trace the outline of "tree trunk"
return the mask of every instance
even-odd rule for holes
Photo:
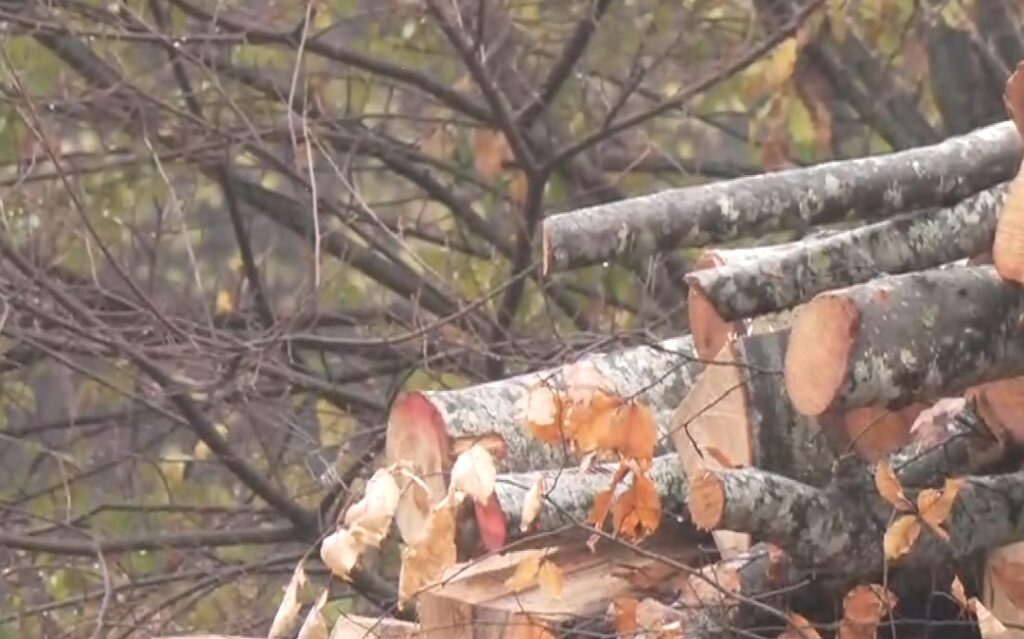
[[[1004,122],[934,145],[881,156],[826,163],[811,167],[662,192],[547,217],[543,225],[544,273],[602,263],[617,257],[637,258],[682,247],[694,247],[782,229],[799,228],[841,220],[852,210],[855,215],[876,219],[913,209],[951,205],[963,198],[1014,177],[1021,160],[1021,141],[1012,123]]]
[[[690,324],[698,346],[697,325],[721,324],[797,306],[819,293],[864,282],[883,274],[895,274],[926,269],[987,252],[992,246],[999,211],[1005,200],[1008,186],[1000,185],[975,195],[950,208],[919,213],[859,228],[824,239],[797,243],[784,250],[750,255],[748,259],[729,261],[716,268],[695,271],[688,275]]]
[[[785,362],[786,388],[795,408],[808,416],[873,404],[901,406],[916,398],[934,398],[958,393],[970,386],[1024,373],[1024,344],[1019,323],[1023,299],[1019,287],[1000,280],[993,268],[981,266],[940,269],[882,279],[817,296],[797,313]]]

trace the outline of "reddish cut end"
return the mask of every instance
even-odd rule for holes
[[[397,399],[391,409],[388,422],[385,448],[387,463],[405,462],[430,490],[430,501],[436,503],[446,494],[446,488],[443,474],[450,463],[448,437],[442,416],[423,393],[413,392]],[[409,489],[409,480],[402,480],[400,484],[402,495],[394,518],[405,542],[411,544],[417,542],[425,527],[426,517],[421,500],[415,499],[416,491]]]
[[[992,252],[997,272],[1002,279],[1024,284],[1024,165],[1011,184],[998,219]]]
[[[847,379],[847,371],[851,354],[857,339],[859,324],[859,314],[855,306],[845,298],[837,295],[824,295],[814,299],[798,312],[792,326],[785,362],[785,379],[787,392],[795,409],[803,415],[818,416],[833,408],[837,395]]]
[[[482,505],[474,501],[475,515],[482,544],[488,552],[496,552],[505,546],[507,539],[507,523],[505,515],[500,506],[496,496],[492,493],[486,505]]]
[[[723,518],[725,506],[725,499],[724,486],[715,473],[708,469],[704,469],[697,472],[690,482],[687,496],[688,506],[694,524],[701,530],[714,530],[718,528]]]
[[[713,360],[730,339],[730,336],[740,335],[743,331],[743,322],[728,322],[723,319],[710,301],[697,284],[691,283],[689,287],[688,298],[688,310],[689,324],[695,347],[698,355],[702,360],[709,361]]]
[[[880,406],[868,406],[856,408],[846,413],[843,418],[844,426],[848,440],[861,458],[870,463],[875,464],[911,441],[911,427],[917,415],[925,406],[921,404],[915,404],[899,411]]]

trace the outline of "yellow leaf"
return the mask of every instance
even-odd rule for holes
[[[948,534],[940,527],[948,518],[959,490],[963,483],[963,478],[951,479],[947,478],[942,490],[928,489],[922,491],[918,496],[918,510],[921,517],[934,532],[944,539],[948,539]]]
[[[322,446],[333,446],[342,444],[350,438],[355,427],[355,420],[326,399],[319,399],[315,407],[317,421],[319,426],[320,442]]]
[[[537,480],[530,488],[524,498],[523,508],[521,513],[520,528],[521,532],[527,532],[530,527],[539,515],[543,505],[542,497],[545,490],[544,478],[539,476]]]
[[[882,543],[886,559],[895,560],[907,553],[916,541],[920,533],[920,524],[916,516],[910,515],[903,515],[896,519],[886,532]]]
[[[506,158],[509,148],[503,132],[485,129],[475,129],[473,141],[474,167],[477,173],[485,180],[491,180],[501,171],[503,162]]]
[[[913,511],[913,504],[905,495],[902,487],[892,468],[887,461],[884,459],[877,464],[874,476],[876,488],[882,497],[900,511],[907,512]]]
[[[541,591],[547,596],[556,599],[561,599],[564,588],[564,577],[560,568],[550,560],[546,560],[541,563],[539,570],[538,580]]]
[[[532,586],[539,573],[541,560],[543,555],[543,551],[535,551],[526,556],[517,564],[514,572],[505,582],[505,586],[511,591],[516,592]]]
[[[215,312],[218,314],[226,314],[232,312],[235,307],[233,296],[230,292],[224,289],[220,289],[216,294],[215,307]]]
[[[451,477],[449,490],[452,495],[456,490],[471,496],[478,504],[486,504],[493,493],[497,474],[493,459],[487,449],[479,444],[475,444],[456,459],[451,471]]]
[[[270,639],[278,639],[291,636],[291,631],[297,620],[302,604],[299,597],[300,591],[306,583],[306,577],[303,560],[297,565],[289,582],[285,589],[284,595],[272,622],[271,628],[268,635]]]
[[[796,37],[790,37],[777,46],[771,53],[765,73],[768,87],[774,89],[779,87],[791,78],[795,68],[798,51],[798,43]]]

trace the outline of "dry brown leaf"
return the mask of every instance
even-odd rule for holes
[[[968,603],[963,584],[957,575],[954,578],[951,584],[950,593],[952,596],[962,608],[967,609]]]
[[[334,575],[342,579],[347,579],[362,553],[366,548],[366,544],[349,529],[340,528],[333,533],[327,536],[321,544],[320,553],[321,559]]]
[[[543,477],[539,477],[527,492],[524,499],[520,522],[520,528],[521,532],[527,532],[540,513],[543,506],[543,494],[545,490],[545,485]]]
[[[545,559],[540,565],[538,576],[538,581],[541,591],[547,596],[556,599],[561,599],[564,588],[564,576],[560,567],[549,559]]]
[[[291,632],[297,620],[302,604],[300,600],[300,592],[307,582],[304,567],[304,559],[296,567],[290,580],[286,587],[281,602],[273,620],[269,634],[269,639],[280,639],[291,636]]]
[[[514,171],[508,189],[509,196],[516,205],[523,208],[527,196],[528,188],[528,179],[525,172],[520,170]]]
[[[878,625],[884,616],[890,613],[897,603],[897,599],[895,595],[879,584],[859,585],[848,592],[843,601],[844,614],[838,634],[838,639],[873,639]]]
[[[615,502],[612,509],[613,523],[613,531],[627,540],[638,541],[653,533],[658,527],[661,515],[660,498],[654,485],[649,478],[643,475],[634,475],[633,483]]]
[[[497,476],[497,472],[493,459],[490,454],[483,446],[474,445],[457,458],[452,468],[449,491],[451,495],[457,491],[469,495],[479,504],[486,504],[493,492]]]
[[[883,498],[897,509],[904,512],[909,512],[913,511],[913,503],[907,498],[899,481],[889,463],[884,459],[876,465],[874,477],[876,487],[879,493]]]
[[[778,639],[821,639],[820,635],[807,619],[796,613],[788,613],[789,622],[786,629],[780,634]]]
[[[980,633],[983,639],[1001,639],[1008,635],[1008,631],[1004,624],[976,598],[972,598],[967,602],[977,618]]]
[[[296,639],[328,639],[328,630],[325,619],[322,614],[322,610],[327,600],[329,590],[325,589],[318,598],[316,602],[307,615]]]
[[[402,559],[399,580],[399,606],[404,608],[405,604],[420,591],[439,577],[445,569],[453,565],[456,561],[455,530],[455,513],[457,504],[447,496],[432,509],[427,519],[423,536],[416,544],[402,548]]]
[[[557,443],[562,441],[564,435],[561,426],[561,418],[563,411],[563,402],[561,396],[552,389],[542,383],[537,383],[529,389],[526,395],[518,403],[517,407],[525,422],[527,430],[533,438],[545,443]]]
[[[600,390],[588,394],[588,402],[574,402],[567,410],[565,416],[565,430],[572,434],[566,437],[572,439],[579,452],[588,453],[594,451],[611,451],[617,449],[621,432],[617,427],[619,411],[623,401]]]
[[[649,408],[643,405],[632,403],[619,411],[616,427],[619,434],[618,451],[624,458],[637,460],[646,466],[652,461],[654,452],[656,436],[656,429],[654,420]]]
[[[613,619],[613,626],[616,632],[619,637],[634,637],[637,633],[639,629],[637,621],[637,607],[639,602],[635,598],[629,597],[618,597],[613,600],[610,606]]]
[[[613,493],[613,489],[608,489],[597,493],[594,498],[594,503],[586,523],[600,530],[602,528],[610,510]]]
[[[1020,136],[1024,138],[1024,72],[1024,62],[1021,62],[1010,76],[1005,86],[1004,95],[1004,103],[1011,118],[1014,122]]]
[[[485,180],[492,180],[501,172],[503,163],[507,156],[509,149],[504,133],[487,129],[478,129],[474,131],[473,142],[474,167],[478,175]]]
[[[540,563],[543,557],[543,551],[538,550],[531,552],[522,559],[517,565],[513,573],[505,582],[505,586],[511,591],[516,592],[532,586],[538,577],[540,567]]]
[[[896,519],[886,532],[883,541],[884,554],[887,559],[892,560],[900,558],[910,550],[919,536],[921,528],[917,517],[913,515],[902,515]]]
[[[948,535],[941,525],[947,521],[959,490],[965,481],[961,478],[947,478],[942,490],[928,489],[922,490],[918,497],[918,509],[920,516],[929,527],[938,535],[944,539],[948,540]]]

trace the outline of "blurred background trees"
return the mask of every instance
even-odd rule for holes
[[[663,189],[923,145],[1006,118],[1001,90],[1024,50],[1022,10],[1014,0],[393,0],[230,0],[0,0],[0,501],[0,637],[141,637],[197,629],[245,634],[264,633],[293,566],[316,543],[381,452],[387,405],[403,389],[457,387],[561,362],[574,353],[654,340],[686,331],[684,275],[695,254],[685,250],[640,263],[615,263],[541,278],[538,225],[545,215]],[[394,558],[385,553],[350,588],[336,584],[333,610],[373,610],[393,599]]]

